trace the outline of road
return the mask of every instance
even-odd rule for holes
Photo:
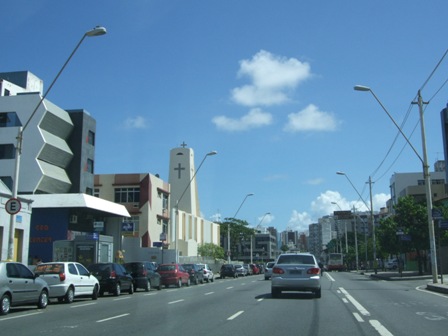
[[[262,275],[252,276],[236,279],[218,279],[213,283],[181,288],[172,288],[149,292],[139,291],[132,295],[124,294],[119,297],[106,296],[94,301],[87,299],[77,299],[73,304],[61,304],[53,302],[44,310],[38,310],[33,307],[14,308],[9,315],[0,317],[0,331],[6,335],[82,335],[167,335],[172,334],[185,336],[209,335],[213,336],[232,335],[258,336],[263,335],[411,335],[445,335],[448,322],[448,296],[424,290],[427,280],[393,281],[374,280],[361,274],[345,273],[325,273],[322,282],[322,299],[315,299],[312,294],[287,292],[277,299],[270,298],[270,281],[265,281]]]

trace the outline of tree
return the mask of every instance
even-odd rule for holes
[[[382,220],[377,230],[380,243],[380,247],[383,253],[396,254],[408,252],[415,252],[417,256],[419,274],[423,273],[424,260],[422,252],[429,249],[429,234],[426,210],[426,205],[423,203],[416,203],[412,196],[406,196],[398,199],[398,203],[394,206],[395,211],[395,215]],[[405,240],[401,237],[409,237],[411,240]],[[402,234],[397,235],[397,231]]]
[[[285,252],[289,251],[289,247],[285,244],[283,244],[280,249],[281,251]]]
[[[216,245],[212,243],[205,243],[198,246],[198,254],[204,257],[210,257],[216,259],[224,259],[224,254],[225,256],[224,249],[220,246]]]
[[[234,218],[225,218],[224,222],[220,223],[221,229],[221,234],[223,241],[227,241],[229,226],[230,228],[230,249],[232,256],[236,256],[238,252],[238,247],[241,243],[242,240],[247,240],[251,239],[251,236],[255,234],[255,230],[253,228],[249,228],[247,221]]]

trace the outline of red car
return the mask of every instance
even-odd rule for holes
[[[157,273],[159,273],[161,277],[161,284],[167,287],[171,285],[174,285],[179,288],[184,284],[187,286],[190,286],[190,274],[186,271],[182,265],[174,263],[170,264],[163,264],[159,265],[157,269]]]
[[[252,264],[250,264],[251,269],[252,267],[253,275],[261,274],[260,273],[260,269],[256,266],[258,265]]]

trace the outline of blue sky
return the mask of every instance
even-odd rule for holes
[[[446,16],[448,5],[446,0],[422,1],[397,0],[393,1],[299,1],[295,0],[159,1],[104,0],[96,1],[18,0],[0,3],[0,16],[2,27],[0,72],[28,70],[44,80],[47,88],[84,33],[99,24],[109,31],[106,35],[85,40],[47,98],[65,109],[84,108],[97,120],[95,173],[153,173],[168,181],[169,151],[184,141],[195,151],[197,166],[208,151],[217,150],[218,155],[207,158],[197,176],[202,214],[206,219],[232,217],[248,193],[255,194],[246,199],[237,216],[256,227],[266,212],[262,225],[304,231],[320,217],[338,209],[334,201],[345,211],[355,204],[361,211],[365,209],[356,192],[344,176],[336,175],[343,170],[368,203],[369,198],[368,179],[372,176],[375,211],[384,206],[389,196],[389,179],[394,172],[422,172],[422,164],[400,135],[396,141],[397,130],[370,93],[353,91],[356,84],[370,86],[387,109],[403,129],[416,149],[422,153],[417,106],[411,104],[420,88],[424,99],[429,102],[425,111],[428,157],[432,172],[435,161],[444,159],[440,115],[447,102],[448,88],[443,84],[448,77],[448,60],[442,59],[447,49]]]

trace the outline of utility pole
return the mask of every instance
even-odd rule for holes
[[[372,232],[373,253],[373,263],[375,275],[377,273],[377,269],[378,263],[377,264],[376,244],[376,232],[374,216],[373,211],[373,207],[372,188],[372,183],[371,176],[369,176],[369,180],[370,198],[370,212]]]

